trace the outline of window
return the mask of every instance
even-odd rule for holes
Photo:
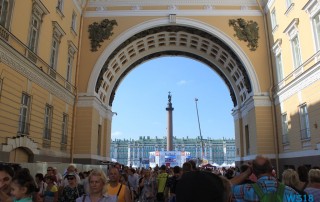
[[[101,124],[99,124],[98,127],[98,132],[97,136],[98,134],[97,143],[97,155],[100,155],[101,153],[101,136],[102,130],[101,132],[102,128]]]
[[[282,60],[282,56],[280,52],[278,55],[277,53],[275,60],[276,58],[276,67],[277,77],[277,81],[280,82],[283,80],[283,71]]]
[[[43,16],[49,13],[49,12],[43,4],[39,1],[34,1],[33,4],[32,13],[30,22],[29,39],[28,46],[31,51],[36,52],[37,50],[38,41],[41,24]]]
[[[61,143],[63,144],[67,144],[68,128],[68,116],[67,114],[63,114],[62,127],[62,134]]]
[[[57,4],[57,8],[61,13],[63,10],[64,1],[62,0],[58,0]]]
[[[291,5],[292,3],[292,0],[286,0],[286,5],[288,9]]]
[[[32,15],[32,21],[30,33],[29,48],[31,51],[36,52],[37,45],[40,26],[39,22],[41,21],[34,15]]]
[[[76,18],[77,16],[75,12],[72,13],[72,18],[71,27],[72,31],[76,33]]]
[[[6,28],[8,28],[10,24],[12,9],[14,1],[15,0],[0,0],[0,25]]]
[[[29,134],[29,129],[30,125],[29,122],[30,104],[30,96],[24,93],[22,94],[21,103],[19,116],[18,129],[18,134],[20,135]]]
[[[314,35],[315,38],[316,48],[317,51],[320,50],[320,13],[317,13],[313,18]]]
[[[66,80],[71,83],[72,79],[72,69],[74,58],[74,56],[77,50],[76,46],[70,41],[67,42],[69,43],[68,52],[67,65]]]
[[[276,27],[277,26],[276,15],[275,9],[274,8],[271,12],[271,23],[272,29],[273,31]]]
[[[44,139],[51,140],[51,133],[52,123],[53,107],[49,105],[46,105],[45,109],[44,126],[44,133],[43,135]]]
[[[245,136],[246,150],[246,154],[249,155],[250,155],[250,140],[249,137],[250,139],[249,133],[249,129],[248,125],[245,125]]]
[[[51,50],[50,64],[51,68],[56,69],[57,67],[58,53],[60,41],[63,35],[65,35],[65,33],[58,23],[55,21],[53,21],[53,34]]]
[[[291,41],[292,50],[293,54],[294,66],[295,69],[299,67],[302,63],[301,55],[300,50],[299,40],[297,34]]]
[[[59,43],[58,43],[57,39],[53,38],[51,50],[51,54],[50,63],[51,68],[56,69],[57,60],[58,54]]]
[[[288,124],[287,115],[285,112],[284,115],[283,113],[281,117],[282,119],[281,118],[282,124],[282,143],[284,144],[289,143],[288,132]]]
[[[301,105],[299,109],[300,121],[300,130],[301,138],[302,140],[306,139],[310,139],[310,135],[309,120],[308,116],[307,105],[305,104],[303,105]]]

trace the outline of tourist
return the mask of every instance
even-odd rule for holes
[[[320,201],[320,169],[312,169],[308,172],[309,180],[309,184],[305,191],[310,197],[312,197],[313,201],[316,202]],[[309,201],[311,201],[310,199]]]
[[[118,200],[118,202],[131,202],[130,191],[128,187],[129,186],[123,185],[125,184],[120,183],[120,172],[117,168],[113,167],[114,168],[110,168],[108,173],[109,177],[109,183],[107,186],[107,194],[111,196],[117,196]]]
[[[283,183],[288,186],[292,188],[297,192],[299,193],[302,198],[305,197],[306,193],[305,191],[304,193],[304,187],[303,189],[304,183],[300,182],[298,174],[295,170],[291,169],[286,169],[282,174],[282,183]]]
[[[150,170],[145,170],[144,172],[144,176],[141,180],[140,184],[139,185],[141,189],[140,197],[140,201],[145,202],[153,202],[155,198],[156,194],[155,195],[155,190],[154,185],[155,185],[154,181],[155,181],[151,174]]]
[[[112,196],[108,195],[106,190],[107,178],[104,172],[100,169],[95,169],[90,172],[88,179],[89,181],[89,193],[84,195],[76,200],[76,202],[117,202],[117,197],[116,195]]]
[[[56,184],[55,183],[55,177],[50,175],[45,177],[45,181],[47,185],[46,190],[44,192],[44,198],[43,202],[58,202],[58,188]]]
[[[32,176],[31,175],[29,170],[25,168],[24,168],[20,170],[19,170],[12,179],[11,186],[11,194],[14,198],[14,202],[32,202],[34,194],[38,191],[37,186]]]
[[[253,187],[254,184],[239,184],[248,178],[253,172],[258,179],[256,183],[261,190],[264,194],[268,193],[272,193],[276,192],[280,184],[276,178],[272,175],[272,171],[273,167],[269,159],[260,155],[258,155],[252,163],[252,170],[250,166],[246,171],[235,177],[230,180],[232,184],[232,191],[235,201],[244,201],[259,202],[260,200],[259,196],[255,191]],[[284,190],[283,202],[287,202],[287,196],[295,197],[298,193],[290,187],[286,186],[285,185]]]
[[[166,166],[164,165],[163,164],[160,168],[160,174],[158,175],[156,179],[157,179],[157,188],[158,186],[156,197],[158,202],[162,202],[166,200],[165,191],[166,186],[165,188],[165,186],[168,178],[168,174],[166,172]]]
[[[12,201],[12,198],[10,194],[11,189],[10,184],[12,179],[14,175],[14,171],[9,165],[5,165],[1,164],[0,167],[0,202],[7,202]]]
[[[75,202],[76,199],[82,196],[85,192],[83,185],[77,183],[76,174],[74,173],[68,173],[65,177],[68,181],[68,185],[64,187],[59,198],[59,202]]]

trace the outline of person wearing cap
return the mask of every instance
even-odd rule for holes
[[[168,174],[166,172],[166,166],[164,165],[163,164],[160,168],[160,173],[157,177],[157,186],[158,188],[156,198],[157,196],[157,201],[160,202],[166,201],[165,200],[165,188],[166,188],[165,186],[168,178]]]
[[[59,202],[75,202],[76,199],[82,196],[85,192],[83,185],[77,183],[76,177],[76,173],[68,173],[65,177],[68,181],[68,185],[64,187],[61,194],[59,198]]]
[[[76,171],[76,167],[72,164],[70,164],[67,168],[67,169],[64,175],[63,174],[64,181],[63,179],[60,185],[61,188],[62,186],[62,188],[68,185],[68,180],[64,177],[66,176],[70,173],[74,173],[76,174],[75,176],[78,184],[82,183],[81,182],[81,180],[79,176]]]

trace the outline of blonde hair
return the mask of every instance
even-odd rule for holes
[[[309,178],[309,182],[314,183],[320,183],[320,169],[311,169],[308,174]]]
[[[106,175],[103,170],[99,169],[93,169],[90,173],[88,179],[90,184],[90,180],[92,176],[100,177],[100,179],[104,185],[103,192],[104,195],[107,191],[107,179]]]
[[[283,172],[282,177],[282,182],[286,185],[292,187],[296,187],[298,186],[300,181],[299,178],[298,174],[295,170],[291,169],[287,169]]]

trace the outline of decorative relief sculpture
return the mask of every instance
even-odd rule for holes
[[[233,27],[235,32],[234,36],[237,36],[239,40],[242,40],[249,43],[246,45],[249,47],[251,51],[255,51],[257,48],[258,47],[259,31],[258,23],[251,20],[249,21],[245,21],[244,19],[240,18],[236,19],[233,19],[229,20],[229,26],[231,26]]]
[[[112,32],[115,25],[117,25],[117,24],[116,20],[113,20],[105,19],[99,23],[95,22],[90,25],[88,30],[89,32],[89,38],[91,41],[91,50],[92,52],[97,51],[98,48],[101,47],[101,44],[99,44],[105,40],[109,39],[109,37],[113,35],[113,32]]]

